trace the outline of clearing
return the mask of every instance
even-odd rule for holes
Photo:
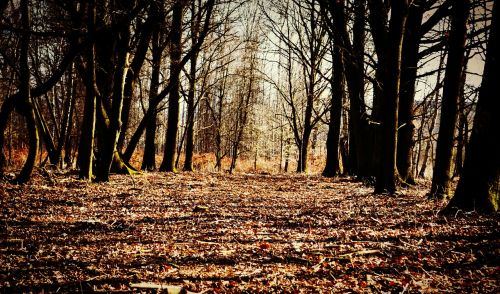
[[[44,291],[49,292],[141,292],[161,289],[179,290],[175,285],[194,292],[368,292],[499,292],[500,254],[499,217],[459,213],[455,216],[442,217],[437,214],[443,203],[425,200],[428,187],[422,183],[417,187],[401,190],[401,195],[394,197],[372,194],[373,189],[348,178],[327,179],[318,176],[245,174],[231,175],[212,173],[147,173],[135,177],[114,175],[109,183],[88,183],[77,180],[75,176],[54,174],[50,179],[36,176],[30,184],[18,186],[0,182],[0,292]]]

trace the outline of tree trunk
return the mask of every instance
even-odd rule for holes
[[[117,144],[121,129],[122,122],[121,117],[124,100],[124,89],[128,71],[129,69],[129,61],[128,63],[129,54],[128,50],[130,39],[130,28],[129,24],[125,24],[123,28],[117,33],[118,37],[117,48],[117,64],[113,79],[113,94],[111,111],[109,115],[110,123],[106,131],[103,148],[101,155],[101,160],[99,169],[95,180],[109,182],[109,175],[115,154],[117,152]]]
[[[80,179],[92,180],[93,174],[93,169],[92,171],[94,153],[93,153],[96,118],[96,95],[95,91],[96,85],[95,54],[95,45],[93,44],[87,49],[86,60],[86,65],[87,73],[85,80],[86,93],[84,107],[84,113],[78,155],[78,164],[80,169],[79,174]],[[88,30],[90,34],[95,32],[96,11],[95,4],[95,0],[90,0],[88,4]]]
[[[47,151],[50,163],[55,164],[57,163],[57,159],[58,157],[56,151],[57,151],[54,142],[51,131],[50,131],[44,118],[40,111],[40,107],[37,101],[33,101],[32,105],[35,116],[36,121],[40,127],[41,134]]]
[[[148,122],[146,130],[145,143],[145,147],[141,169],[143,170],[152,171],[156,169],[156,164],[155,159],[156,149],[155,142],[156,138],[157,120],[157,116],[155,111],[152,118]],[[150,107],[152,107],[151,102],[158,93],[160,73],[161,60],[162,50],[158,40],[160,40],[159,35],[160,33],[158,29],[155,29],[153,33],[152,40],[152,69],[149,94]]]
[[[445,74],[438,140],[436,148],[436,158],[434,167],[432,184],[429,198],[442,199],[448,197],[449,193],[450,177],[455,127],[457,118],[458,98],[460,91],[460,84],[465,57],[465,45],[467,34],[467,21],[469,13],[469,0],[457,0],[452,5],[452,11],[451,30],[449,38],[449,52]]]
[[[392,2],[391,13],[391,17],[389,25],[388,39],[390,42],[387,46],[387,51],[383,53],[388,55],[385,56],[386,64],[379,64],[379,66],[385,66],[383,85],[384,98],[381,102],[381,140],[380,159],[376,181],[375,189],[375,193],[392,193],[396,192],[396,186],[398,177],[396,163],[397,133],[398,111],[401,64],[402,45],[408,6],[408,0]]]
[[[187,106],[187,126],[186,135],[185,158],[183,170],[186,171],[193,171],[193,160],[194,138],[194,130],[195,108],[196,82],[196,71],[198,56],[198,52],[195,52],[191,58],[190,65],[190,69],[189,88]],[[192,1],[191,10],[192,14],[191,27],[191,43],[195,44],[198,37],[201,20],[201,16],[200,12],[196,18],[196,1]],[[199,9],[201,8],[201,1],[197,1]]]
[[[466,109],[465,94],[466,73],[471,50],[469,49],[466,54],[464,69],[462,73],[458,106],[459,106],[458,111],[459,111],[458,118],[458,126],[457,143],[455,161],[454,168],[453,177],[459,177],[462,172],[465,147],[467,143],[468,137],[468,113]]]
[[[164,154],[163,160],[160,167],[160,171],[175,172],[175,154],[176,150],[179,114],[179,91],[180,85],[179,76],[181,64],[180,64],[182,49],[181,36],[184,1],[180,0],[176,0],[173,7],[173,11],[171,31],[170,41],[171,43],[170,47],[171,51],[170,56],[171,60],[170,71],[171,72],[170,79],[171,86],[169,96],[169,102],[167,126]]]
[[[472,134],[466,152],[463,172],[454,195],[444,211],[452,213],[457,209],[488,213],[497,212],[499,208],[500,186],[500,155],[499,151],[500,117],[498,113],[500,106],[500,99],[498,99],[497,88],[500,82],[500,65],[499,61],[500,55],[500,34],[499,29],[500,5],[495,1],[493,9],[493,16],[489,40],[487,48],[485,68],[477,105]]]
[[[130,69],[127,73],[124,89],[124,97],[121,118],[122,116],[122,123],[117,145],[117,150],[121,151],[123,148],[129,124],[130,114],[130,110],[132,106],[133,96],[136,81],[146,58],[153,30],[159,27],[158,23],[162,23],[163,19],[159,17],[163,8],[157,1],[151,1],[148,18],[140,30],[141,31],[136,51],[130,65]]]
[[[302,136],[299,146],[299,154],[296,171],[300,173],[301,172],[307,172],[308,163],[309,143],[312,130],[311,122],[313,107],[312,102],[312,97],[308,97],[308,99],[305,112],[304,125]]]
[[[348,128],[349,132],[348,136],[349,146],[348,154],[349,161],[347,174],[356,175],[361,178],[363,178],[371,175],[371,141],[368,131],[367,120],[362,119],[366,114],[366,109],[364,99],[364,58],[365,36],[365,22],[366,0],[356,1],[355,8],[355,16],[353,28],[353,38],[352,45],[347,30],[347,19],[345,13],[345,1],[333,1],[329,2],[329,7],[333,20],[333,26],[330,30],[333,34],[334,39],[336,43],[343,51],[345,70],[345,76],[348,88],[349,108],[349,124]]]
[[[35,115],[33,107],[31,103],[30,86],[30,80],[29,61],[28,59],[30,40],[31,20],[29,8],[28,0],[20,0],[21,10],[21,20],[23,28],[23,32],[21,37],[20,56],[20,98],[23,99],[17,102],[16,109],[19,113],[25,117],[28,131],[29,141],[29,152],[25,164],[15,180],[16,183],[25,183],[29,181],[35,164],[39,142],[38,133],[36,125]]]
[[[327,151],[326,164],[324,169],[322,175],[326,177],[334,177],[340,172],[339,157],[339,146],[341,126],[342,108],[344,97],[344,69],[342,52],[337,45],[333,51],[333,71],[332,92],[330,116],[330,120],[327,141],[326,143],[327,147]]]
[[[72,65],[68,73],[68,77],[67,86],[68,90],[66,99],[64,105],[63,114],[63,118],[61,126],[61,130],[59,135],[56,152],[56,162],[53,164],[59,165],[61,169],[63,166],[63,159],[62,154],[63,148],[67,139],[67,137],[70,133],[70,128],[73,105],[74,105],[76,97],[73,77],[74,65]]]
[[[397,169],[402,181],[411,184],[415,183],[412,173],[412,157],[413,141],[415,125],[413,123],[413,113],[415,90],[415,85],[417,77],[418,56],[420,41],[420,28],[423,16],[422,1],[415,1],[410,7],[405,30],[402,52],[401,79],[401,86],[398,119]]]

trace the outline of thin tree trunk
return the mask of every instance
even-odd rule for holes
[[[186,171],[193,171],[193,160],[194,138],[194,130],[195,108],[196,82],[196,69],[198,58],[198,52],[195,52],[192,56],[190,63],[190,69],[189,88],[187,106],[187,126],[186,135],[185,158],[183,170]],[[201,13],[198,13],[198,17],[195,17],[196,13],[196,1],[192,1],[191,12],[192,10],[191,39],[191,43],[195,44],[198,37],[201,20]],[[201,5],[201,1],[197,1],[199,8]]]
[[[63,119],[61,124],[61,128],[58,140],[56,151],[56,162],[53,163],[56,165],[60,165],[61,169],[63,167],[63,163],[62,152],[66,138],[69,133],[69,125],[71,122],[71,116],[75,98],[76,96],[74,92],[74,82],[73,77],[74,65],[71,65],[70,69],[68,73],[67,89],[67,96],[64,104],[63,115]]]
[[[93,156],[94,138],[96,119],[96,96],[95,89],[96,85],[95,54],[95,45],[93,44],[87,49],[86,62],[87,75],[85,79],[86,94],[84,106],[84,113],[78,155],[78,164],[80,169],[79,174],[80,179],[92,180],[93,174]],[[95,0],[89,0],[88,7],[88,30],[90,34],[95,32],[96,11],[95,4]]]

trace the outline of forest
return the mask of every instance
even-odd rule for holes
[[[496,85],[500,85],[499,1],[485,0],[0,0],[0,292],[239,293],[300,293],[443,292],[498,293],[500,286],[499,196],[500,192],[500,97]]]

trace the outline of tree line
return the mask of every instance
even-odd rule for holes
[[[433,166],[430,199],[452,198],[447,208],[473,209],[489,212],[498,210],[500,167],[497,138],[499,133],[498,100],[494,96],[494,86],[498,79],[498,4],[487,0],[423,0],[405,1],[365,0],[351,1],[203,0],[135,1],[115,0],[42,1],[18,0],[1,2],[0,97],[0,173],[5,177],[14,153],[23,148],[27,150],[22,167],[12,180],[20,184],[29,181],[38,158],[60,168],[77,166],[80,179],[107,181],[112,172],[133,174],[144,170],[177,171],[183,156],[183,171],[194,171],[196,153],[213,153],[215,169],[223,170],[223,159],[229,159],[228,171],[233,173],[240,157],[254,157],[279,158],[280,169],[287,171],[290,158],[296,158],[296,172],[307,172],[310,155],[324,148],[326,160],[323,176],[351,175],[374,184],[376,193],[395,194],[401,185],[412,185]],[[452,179],[460,176],[456,191],[451,190]],[[140,156],[140,167],[131,165],[134,156]],[[163,155],[158,167],[157,156]]]

